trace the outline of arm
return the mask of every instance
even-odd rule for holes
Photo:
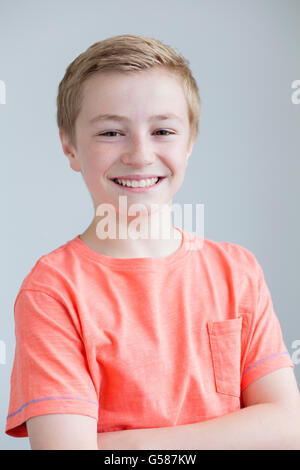
[[[242,399],[245,407],[237,411],[227,415],[203,422],[164,428],[153,428],[123,431],[117,433],[111,442],[115,447],[110,447],[108,435],[113,433],[107,433],[104,449],[126,449],[126,441],[136,442],[137,447],[131,447],[131,449],[199,449],[209,450],[268,449],[278,450],[283,449],[300,449],[300,399],[299,392],[292,368],[282,368],[264,376],[250,384],[242,393]],[[121,447],[116,447],[118,439]]]
[[[31,450],[98,450],[97,439],[97,420],[88,416],[72,414],[49,414],[47,415],[42,415],[31,418],[26,422],[28,432],[28,436],[30,440]]]
[[[9,409],[7,418],[6,431],[17,437],[27,435],[26,422],[32,435],[32,442],[35,448],[35,443],[43,445],[52,445],[52,441],[56,435],[65,440],[65,420],[71,421],[70,426],[70,435],[76,438],[75,445],[78,441],[78,430],[82,424],[82,430],[86,429],[85,421],[91,419],[94,427],[99,417],[99,408],[98,395],[89,368],[84,343],[81,336],[80,329],[76,315],[62,300],[58,300],[51,295],[33,288],[20,289],[14,310],[16,343],[14,363],[11,378],[11,388]],[[41,283],[50,286],[48,278],[43,276],[43,271],[39,271],[38,277]],[[72,416],[63,418],[63,414]]]

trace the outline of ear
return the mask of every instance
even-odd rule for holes
[[[193,138],[188,145],[186,157],[186,166],[188,162],[188,160],[192,152],[194,144],[196,140],[196,138]]]
[[[77,172],[81,172],[81,169],[76,150],[72,144],[69,137],[65,133],[62,129],[59,129],[59,136],[61,141],[62,147],[64,154],[68,157],[70,165],[70,166],[73,170]]]

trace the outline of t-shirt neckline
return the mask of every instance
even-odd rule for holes
[[[182,238],[181,244],[177,250],[168,256],[159,258],[150,257],[136,258],[119,258],[111,257],[95,251],[90,248],[80,239],[78,234],[71,242],[73,246],[80,254],[97,262],[106,265],[113,267],[133,267],[139,269],[145,269],[161,267],[179,262],[184,259],[188,252],[188,233],[179,227],[173,227],[181,232]]]

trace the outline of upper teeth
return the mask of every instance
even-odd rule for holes
[[[131,187],[142,187],[154,185],[158,180],[160,178],[156,177],[155,178],[151,178],[140,180],[124,180],[116,179],[116,181],[120,184],[124,185]]]

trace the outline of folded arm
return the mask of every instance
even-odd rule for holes
[[[277,370],[262,377],[251,384],[242,392],[242,399],[245,407],[233,413],[204,422],[170,427],[138,429],[101,433],[97,435],[97,420],[87,416],[71,414],[50,414],[33,417],[27,421],[27,428],[32,450],[72,450],[80,450],[87,449],[92,450],[151,449],[155,450],[166,449],[202,449],[206,450],[215,449],[237,450],[241,449],[300,450],[300,396],[293,370],[289,367]]]
[[[222,449],[229,450],[264,449],[268,450],[295,449],[300,450],[300,396],[293,370],[289,367],[277,370],[257,380],[248,386],[242,393],[244,408],[227,415],[203,422],[170,427],[141,429],[99,434],[98,443],[100,450],[117,449],[191,449],[218,450]],[[128,447],[134,442],[137,447]]]

